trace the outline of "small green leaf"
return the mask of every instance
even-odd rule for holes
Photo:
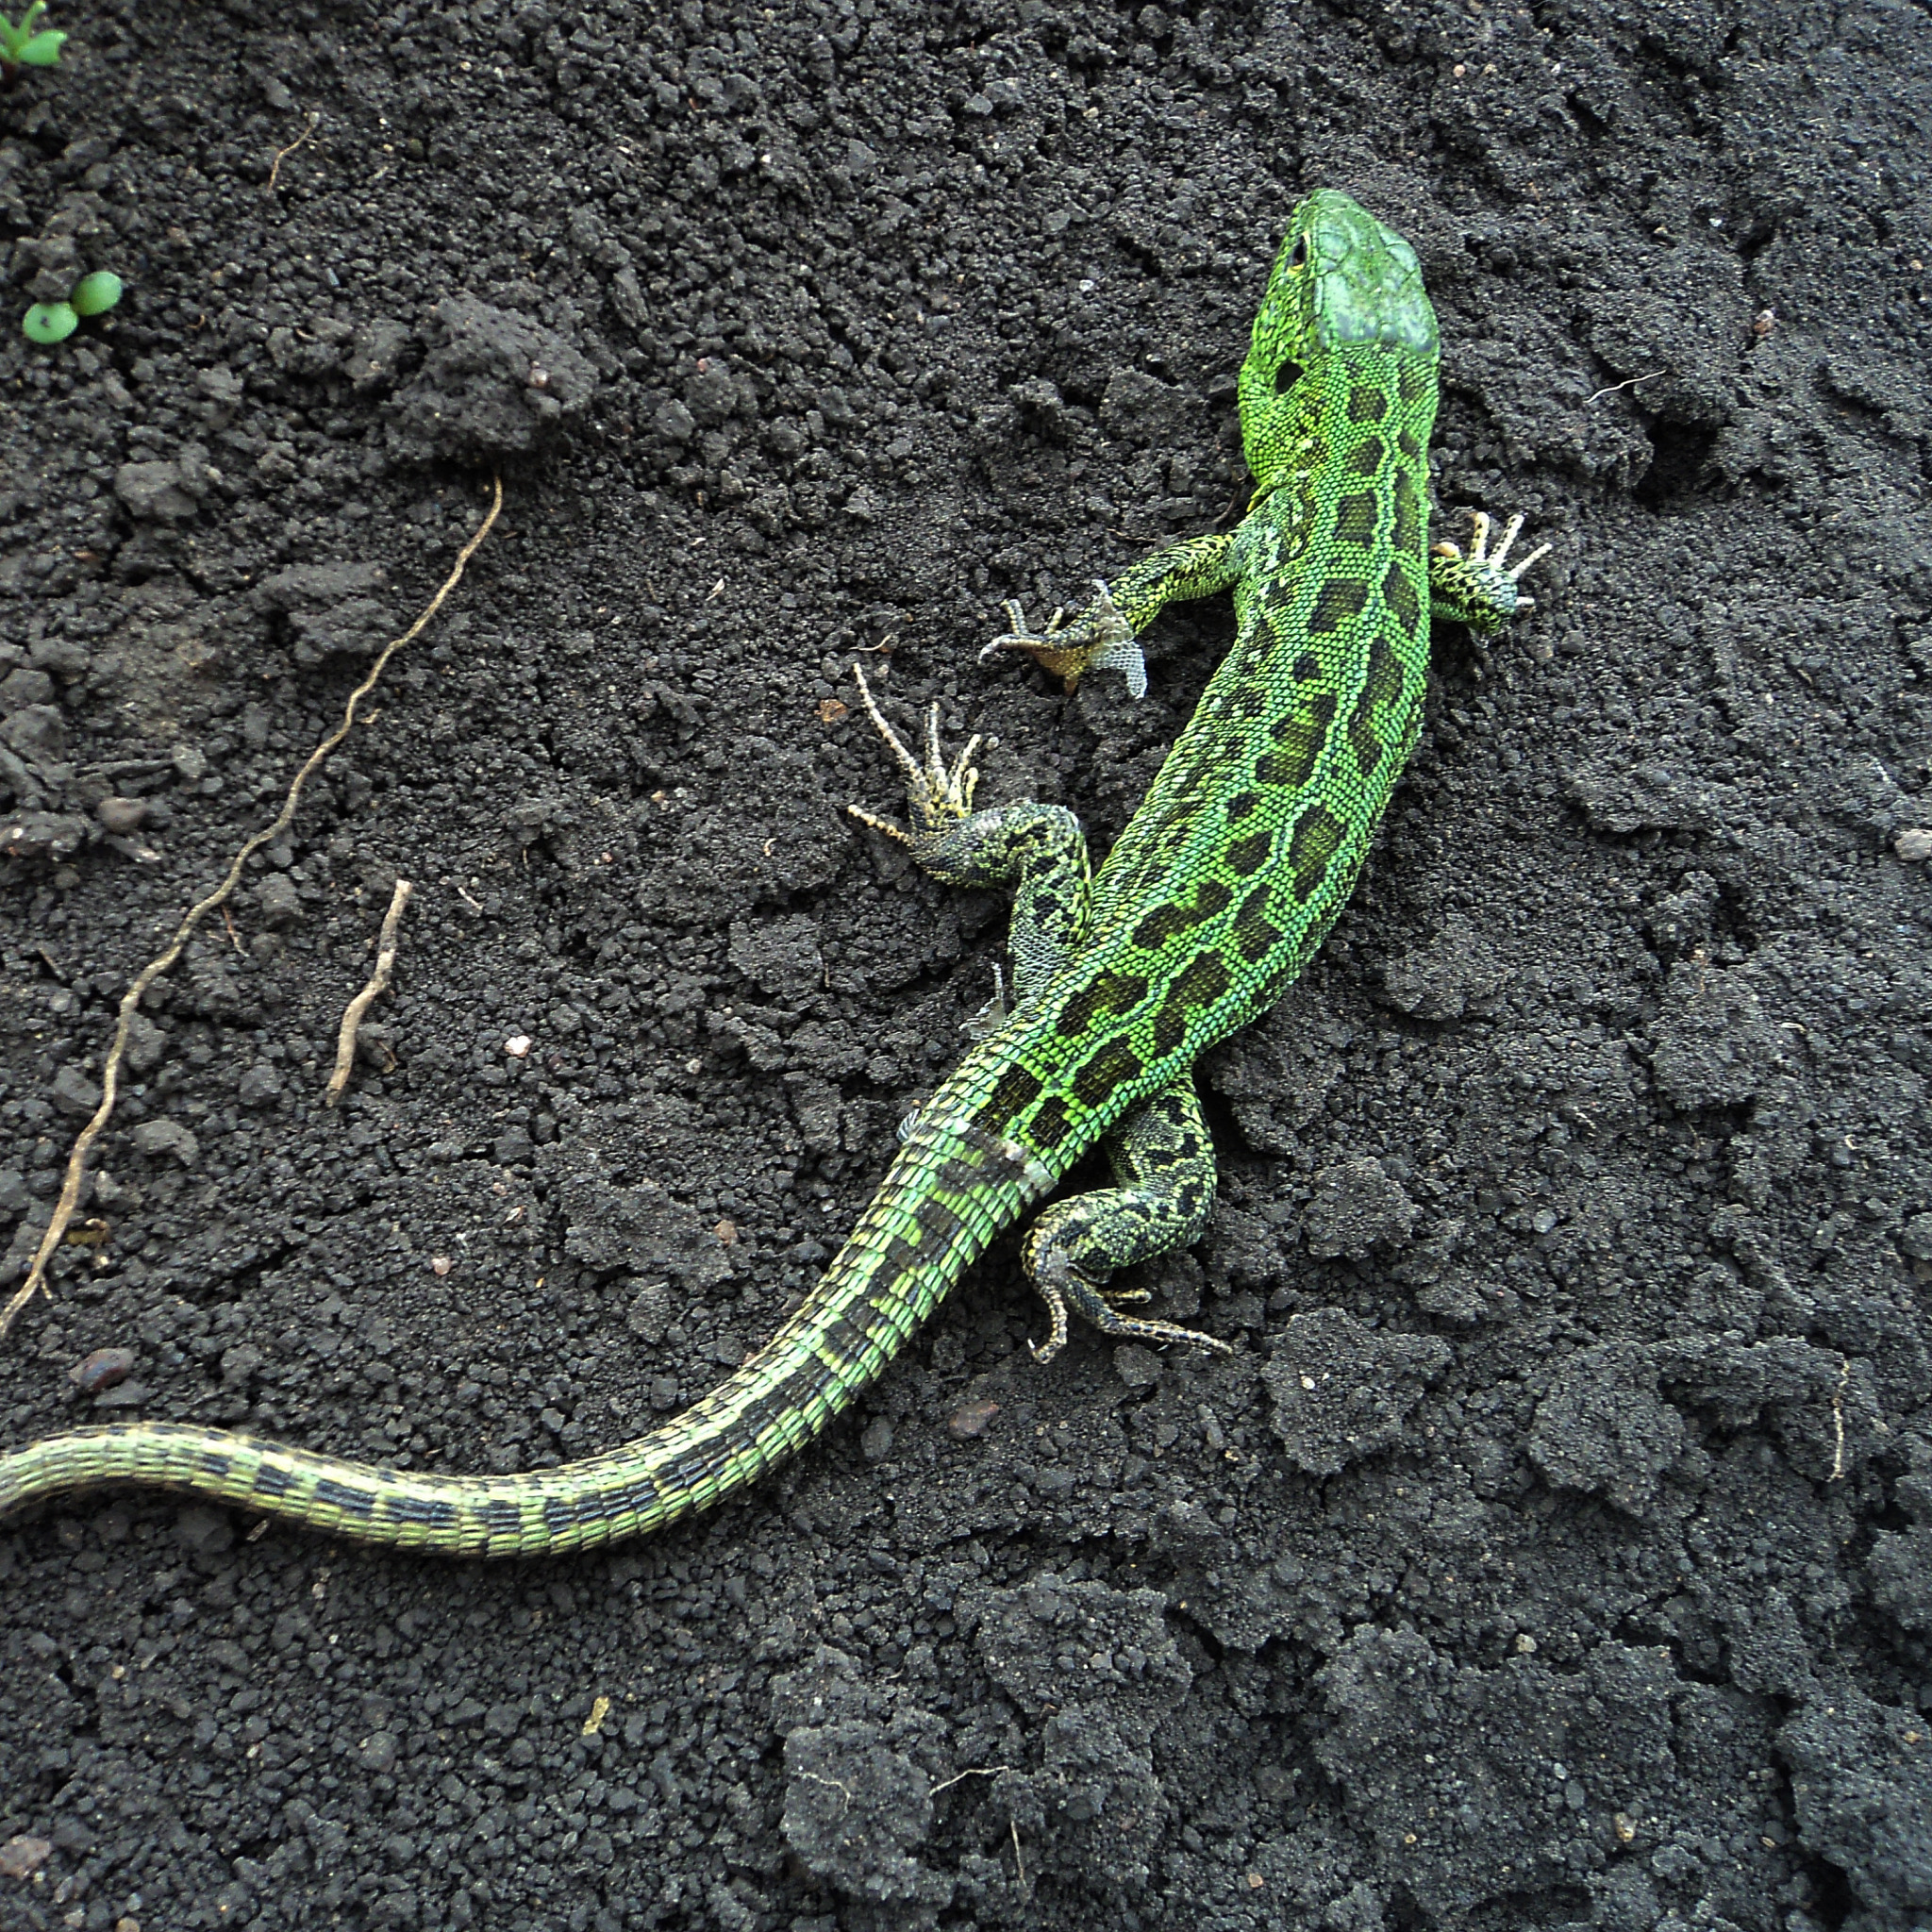
[[[62,30],[46,30],[34,35],[21,49],[17,58],[22,64],[38,67],[49,67],[58,64],[61,48],[68,35]]]
[[[124,284],[119,276],[108,271],[97,271],[84,277],[74,289],[69,299],[71,307],[81,317],[92,317],[112,308],[120,300],[124,291]]]
[[[73,306],[65,301],[53,304],[36,304],[26,311],[21,326],[30,341],[45,345],[57,343],[71,336],[78,325],[79,317]]]

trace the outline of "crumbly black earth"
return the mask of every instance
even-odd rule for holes
[[[1226,1363],[1079,1339],[1045,1371],[1023,1348],[1044,1324],[1003,1243],[861,1405],[776,1480],[670,1535],[586,1559],[492,1568],[369,1553],[161,1495],[87,1496],[0,1531],[0,1923],[39,1928],[1208,1928],[1902,1932],[1932,1912],[1932,1171],[1926,1124],[1932,612],[1932,24],[1894,0],[1123,7],[1035,1],[148,6],[62,2],[67,58],[0,93],[0,197],[14,308],[98,266],[126,279],[121,308],[46,351],[0,327],[0,808],[6,812],[0,1188],[16,1281],[95,1084],[118,993],[275,803],[375,649],[429,596],[504,466],[508,508],[445,616],[394,665],[365,725],[151,1002],[77,1243],[0,1357],[6,1440],[134,1414],[234,1425],[412,1468],[526,1469],[641,1433],[759,1344],[842,1237],[991,986],[1002,908],[933,887],[841,810],[895,802],[847,668],[860,653],[898,716],[996,734],[982,796],[1063,800],[1105,844],[1126,820],[1230,631],[1219,605],[1161,621],[1147,702],[974,660],[1009,595],[1044,611],[1241,502],[1232,376],[1284,216],[1310,185],[1347,189],[1416,242],[1447,343],[1437,483],[1447,535],[1470,507],[1527,510],[1557,551],[1533,580],[1542,608],[1485,657],[1445,634],[1422,746],[1358,898],[1304,986],[1204,1069],[1224,1199],[1201,1250],[1153,1272],[1158,1308],[1238,1342]],[[399,873],[417,888],[348,1104],[321,1106],[334,1034]]]

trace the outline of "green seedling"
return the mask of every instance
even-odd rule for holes
[[[23,330],[29,340],[42,345],[56,344],[72,335],[78,325],[79,314],[68,301],[51,304],[36,304],[29,308],[23,320]]]
[[[41,345],[52,345],[67,339],[75,331],[81,318],[101,314],[116,306],[125,291],[121,277],[108,271],[97,271],[80,279],[65,301],[32,306],[23,319],[23,330],[29,340]]]
[[[119,276],[108,271],[96,271],[82,278],[70,294],[69,304],[79,317],[91,317],[107,311],[118,304],[124,291],[124,284]]]
[[[0,13],[0,73],[10,83],[22,66],[49,67],[57,64],[67,34],[60,30],[36,29],[35,23],[45,10],[46,0],[32,0],[17,25],[7,16]]]

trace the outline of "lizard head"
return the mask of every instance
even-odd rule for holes
[[[1280,479],[1307,398],[1296,394],[1306,372],[1319,370],[1339,353],[1355,350],[1387,353],[1391,374],[1402,360],[1423,359],[1433,365],[1440,352],[1437,325],[1413,248],[1346,196],[1329,189],[1308,194],[1294,209],[1255,323],[1239,386],[1244,448],[1250,469],[1263,491]]]

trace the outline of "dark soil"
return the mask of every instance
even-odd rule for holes
[[[0,186],[15,309],[97,266],[126,278],[122,308],[50,351],[0,327],[0,785],[5,1022],[0,1189],[17,1281],[95,1085],[118,994],[278,798],[377,647],[423,606],[505,468],[509,506],[444,618],[393,665],[369,721],[154,998],[75,1245],[0,1357],[8,1441],[113,1417],[192,1418],[418,1468],[515,1471],[643,1432],[769,1335],[846,1231],[991,984],[1004,911],[925,882],[841,808],[898,802],[846,668],[863,651],[900,718],[998,734],[982,794],[1064,800],[1103,844],[1121,828],[1230,633],[1218,605],[1161,622],[1147,701],[974,661],[1009,595],[1039,614],[1240,500],[1232,376],[1285,215],[1307,186],[1343,187],[1415,241],[1443,323],[1441,522],[1522,507],[1555,542],[1534,616],[1485,656],[1444,633],[1424,741],[1360,893],[1306,983],[1204,1070],[1224,1198],[1201,1250],[1156,1271],[1157,1309],[1236,1341],[1231,1362],[1076,1341],[1044,1371],[1024,1351],[1044,1322],[1004,1242],[866,1400],[779,1478],[675,1532],[591,1558],[496,1567],[377,1555],[154,1493],[83,1497],[0,1535],[0,1921],[9,1927],[976,1928],[1902,1932],[1932,1917],[1932,1162],[1927,1146],[1932,675],[1932,21],[1900,0],[1166,6],[908,4],[62,5],[68,58],[0,95]],[[396,874],[415,881],[397,974],[339,1115],[320,1091]]]

